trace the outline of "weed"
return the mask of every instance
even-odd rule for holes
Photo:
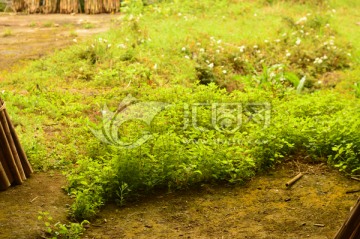
[[[3,33],[2,34],[3,37],[9,37],[13,35],[13,33],[11,29],[5,29]]]

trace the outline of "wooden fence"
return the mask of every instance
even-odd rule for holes
[[[120,8],[120,0],[12,0],[12,8],[17,12],[25,12],[30,14],[39,13],[43,13],[47,14],[52,13],[63,13],[67,14],[76,13],[97,14],[102,13],[114,13],[119,12]]]

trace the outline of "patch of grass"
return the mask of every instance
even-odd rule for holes
[[[5,29],[2,34],[3,37],[8,37],[13,36],[13,33],[11,29]]]
[[[91,22],[87,22],[83,24],[83,28],[86,29],[91,29],[95,27],[94,24],[90,23]]]
[[[48,22],[45,22],[41,25],[46,28],[50,28],[54,26],[54,23],[50,21],[46,21]]]

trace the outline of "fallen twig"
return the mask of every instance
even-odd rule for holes
[[[360,181],[360,178],[355,177],[351,177],[351,179],[358,181]]]
[[[285,184],[287,186],[285,187],[290,187],[303,176],[303,173],[300,173],[294,177]]]
[[[357,193],[355,192],[360,192],[360,189],[354,189],[356,190],[352,190],[346,191],[346,194]]]

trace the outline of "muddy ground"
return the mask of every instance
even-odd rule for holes
[[[346,194],[347,190],[360,189],[360,182],[348,178],[322,164],[299,163],[300,158],[280,165],[276,168],[256,177],[244,185],[202,185],[196,188],[175,192],[157,192],[139,201],[129,203],[123,208],[112,205],[105,207],[84,234],[83,238],[111,239],[124,238],[253,238],[257,239],[266,238],[292,239],[307,238],[321,239],[332,238],[347,216],[351,207],[357,200],[359,193]],[[84,15],[40,15],[26,16],[0,15],[0,70],[10,70],[24,64],[23,60],[37,59],[58,49],[74,43],[74,39],[81,40],[90,35],[107,30],[111,24],[111,19],[119,16],[105,15],[88,16]],[[37,220],[39,211],[48,212],[52,215],[55,223],[59,221],[66,223],[67,210],[71,200],[62,189],[66,182],[61,172],[34,173],[23,185],[14,187],[0,193],[0,238],[13,239],[40,238],[43,222]],[[304,177],[288,190],[284,183],[300,172],[306,173]]]

